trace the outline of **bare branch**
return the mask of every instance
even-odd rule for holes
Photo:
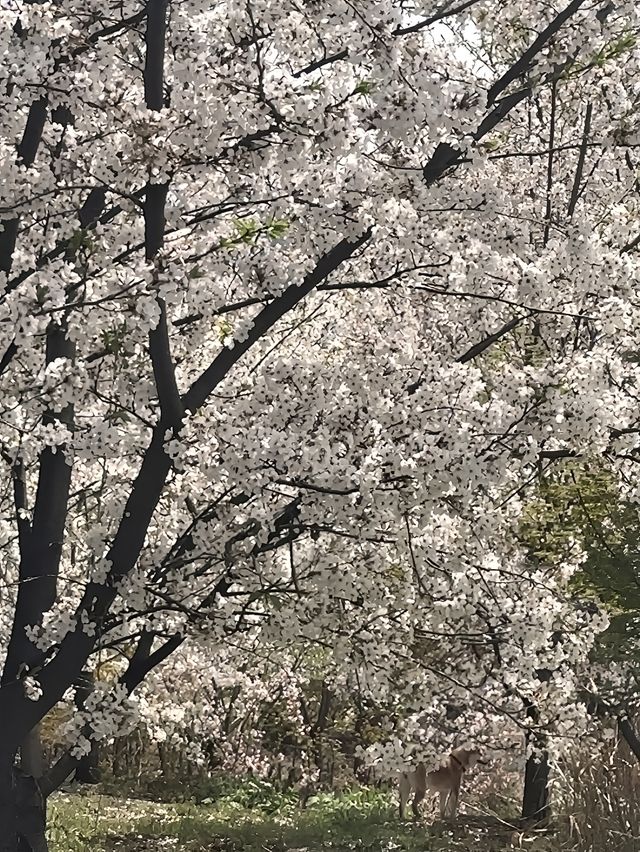
[[[438,12],[426,19],[410,26],[396,29],[393,34],[397,36],[405,35],[414,33],[431,26],[437,22],[456,15],[476,4],[480,0],[467,0],[456,7],[446,6]]]
[[[528,317],[520,316],[510,320],[495,332],[487,336],[482,340],[472,346],[464,353],[455,360],[460,363],[467,363],[475,358],[519,325],[519,324]]]
[[[561,28],[580,8],[586,0],[573,0],[566,8],[556,16],[538,36],[521,56],[490,89],[488,93],[488,105],[492,105],[512,82],[530,70],[535,63],[536,58],[541,51],[558,32]]]

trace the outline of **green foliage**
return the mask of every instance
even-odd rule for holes
[[[361,80],[356,86],[354,90],[354,94],[360,94],[367,95],[373,92],[375,85],[373,81],[365,80]]]
[[[234,222],[234,227],[237,233],[237,240],[246,244],[252,244],[255,240],[261,230],[260,223],[251,218],[243,219],[239,219]]]
[[[409,831],[404,842],[390,842],[395,834],[403,841],[404,830],[394,831],[392,825],[386,822],[391,816],[393,806],[387,794],[369,790],[360,790],[341,796],[322,795],[310,801],[305,811],[298,808],[296,797],[279,794],[270,784],[257,781],[245,781],[237,784],[230,781],[219,786],[218,800],[200,803],[161,804],[140,800],[126,800],[103,796],[58,796],[53,799],[50,837],[52,852],[78,852],[89,848],[95,851],[177,848],[171,841],[178,841],[180,850],[219,849],[251,852],[307,848],[309,852],[322,849],[410,850],[421,848],[411,842],[413,831]]]
[[[568,65],[562,76],[565,78],[575,77],[583,73],[586,69],[594,67],[604,68],[608,62],[620,60],[635,48],[637,43],[637,34],[631,30],[628,30],[611,42],[602,46],[599,50],[590,56],[583,62],[574,62]]]
[[[604,67],[607,61],[618,59],[633,49],[637,43],[637,38],[635,33],[631,31],[627,31],[614,41],[602,47],[593,57],[592,62],[598,67]]]
[[[498,137],[489,137],[482,143],[482,147],[488,152],[493,152],[500,148],[501,144],[501,139]]]
[[[36,301],[39,306],[43,306],[46,300],[47,296],[49,292],[49,287],[45,284],[40,283],[38,282],[35,287],[36,293]]]
[[[74,257],[80,250],[84,250],[88,253],[91,253],[95,247],[95,242],[89,230],[80,228],[74,231],[67,243],[67,251]]]
[[[586,551],[586,560],[571,582],[572,589],[580,598],[596,598],[605,604],[612,617],[610,626],[599,642],[598,654],[605,659],[634,658],[640,662],[640,652],[635,641],[640,620],[640,520],[637,507],[620,499],[614,477],[601,460],[583,461],[568,460],[540,481],[536,498],[529,505],[524,514],[521,533],[533,558],[543,564],[553,564],[573,556],[578,547]]]
[[[127,423],[130,419],[130,414],[126,411],[122,409],[116,409],[116,410],[108,414],[105,419],[114,424],[121,423]]]
[[[614,478],[601,461],[596,460],[589,462],[568,460],[541,480],[536,497],[525,510],[521,531],[533,557],[540,562],[552,563],[571,556],[579,545],[587,552],[587,560],[572,585],[580,594],[595,594],[616,611],[640,610],[640,552],[638,548],[640,521],[637,508],[619,498]]]
[[[266,224],[266,232],[270,239],[278,239],[286,233],[290,226],[290,221],[283,219],[277,219],[273,218]]]
[[[248,810],[258,810],[266,814],[288,813],[296,807],[297,797],[292,791],[282,792],[269,783],[259,779],[247,779],[238,784],[229,784],[226,795],[219,800],[225,802],[230,806]]]
[[[272,217],[264,223],[252,218],[238,219],[233,222],[233,227],[235,231],[235,235],[221,240],[219,244],[219,248],[231,248],[239,244],[254,245],[261,235],[267,236],[270,239],[275,240],[281,238],[287,231],[291,224],[289,220]]]
[[[611,476],[597,462],[589,463],[568,460],[555,467],[540,480],[536,496],[525,509],[521,526],[521,535],[534,559],[542,563],[554,563],[571,556],[578,545],[590,548],[594,532],[606,519],[611,508],[613,484]]]
[[[104,350],[109,354],[116,355],[122,353],[128,330],[126,322],[122,322],[102,331],[101,334],[101,340]]]
[[[218,338],[222,344],[225,340],[225,339],[231,335],[233,331],[233,325],[227,318],[222,318],[217,321],[217,332]]]

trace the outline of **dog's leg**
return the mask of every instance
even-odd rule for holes
[[[448,803],[447,801],[448,807],[449,815],[453,821],[456,815],[458,800],[459,793],[457,789],[453,789],[450,793]]]
[[[450,794],[450,791],[442,791],[439,796],[440,812],[440,816],[443,821],[446,815],[447,805]]]
[[[418,806],[423,799],[425,798],[426,790],[415,789],[416,790],[412,804],[412,809],[415,821],[419,818],[419,813]]]
[[[404,772],[399,779],[399,813],[400,819],[404,819],[405,815],[405,809],[409,798],[411,787],[408,775]]]

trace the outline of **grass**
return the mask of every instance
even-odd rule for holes
[[[392,796],[384,791],[364,789],[338,795],[320,795],[309,801],[308,806],[301,811],[294,797],[278,793],[268,785],[257,782],[246,782],[232,789],[218,790],[216,795],[199,802],[160,802],[134,798],[126,799],[98,792],[59,794],[51,799],[50,824],[51,852],[166,852],[173,849],[182,852],[315,852],[326,849],[335,852],[496,852],[510,847],[512,831],[497,820],[462,817],[456,827],[398,822]],[[555,852],[547,837],[533,843],[528,841],[524,847],[534,852]]]

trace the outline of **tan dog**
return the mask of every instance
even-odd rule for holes
[[[455,817],[463,774],[477,763],[480,757],[480,751],[459,748],[451,752],[447,765],[428,773],[423,763],[418,764],[415,770],[401,775],[399,785],[400,793],[399,812],[402,820],[411,790],[415,791],[412,807],[414,818],[419,818],[418,805],[424,798],[428,790],[440,794],[440,814],[443,819],[447,816]]]

